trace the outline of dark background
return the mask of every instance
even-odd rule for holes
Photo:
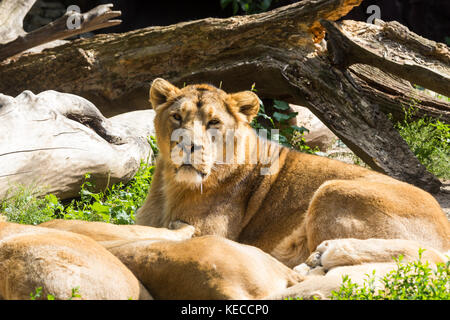
[[[122,25],[96,31],[97,33],[122,32],[150,26],[174,24],[178,22],[194,20],[209,17],[217,17],[222,18],[232,16],[232,9],[230,5],[223,11],[218,0],[186,0],[182,1],[166,0],[149,0],[145,1],[133,0],[62,0],[58,1],[49,0],[38,2],[25,21],[25,29],[28,31],[53,20],[56,13],[49,14],[47,10],[57,10],[64,12],[66,7],[72,4],[78,5],[84,13],[99,4],[108,3],[113,3],[115,10],[122,10]],[[364,0],[360,6],[353,9],[344,19],[350,19],[364,21],[371,15],[366,13],[367,7],[374,4],[379,6],[381,10],[381,19],[385,21],[398,21],[416,33],[429,39],[450,44],[450,0]],[[270,9],[300,1],[298,0],[278,0],[272,4]]]

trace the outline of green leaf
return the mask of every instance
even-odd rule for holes
[[[274,108],[278,109],[279,110],[289,110],[290,108],[289,104],[286,102],[278,100],[274,100]]]
[[[299,127],[295,125],[291,125],[291,128],[295,130],[300,132],[301,133],[308,132],[310,131],[306,128],[302,126],[303,127]]]
[[[278,112],[274,112],[273,117],[273,118],[279,122],[283,122],[288,120],[296,116],[298,113],[295,112],[287,114],[283,114]]]
[[[280,122],[284,121],[289,120],[289,116],[278,112],[274,112],[273,114],[273,118],[277,121]]]
[[[92,206],[92,210],[101,214],[108,213],[109,211],[109,207],[98,202],[95,202]]]
[[[259,114],[260,117],[270,120],[268,119],[271,119],[267,114],[263,113]]]

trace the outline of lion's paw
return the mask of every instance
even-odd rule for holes
[[[183,233],[183,234],[185,237],[186,238],[190,238],[194,235],[196,231],[195,227],[183,221],[179,220],[174,220],[176,221],[171,221],[168,226],[168,230],[169,229]]]
[[[349,238],[344,239],[339,239],[323,241],[309,257],[306,262],[307,266],[314,267],[321,266],[325,268],[325,270],[329,270],[334,267],[359,264],[365,259],[367,259],[366,255],[369,255],[370,250],[379,250],[375,245],[370,246],[369,240],[361,240]]]
[[[293,268],[293,270],[302,276],[319,275],[324,275],[325,273],[325,271],[323,267],[319,266],[313,268],[309,267],[306,263],[303,263]]]
[[[329,240],[323,241],[309,257],[306,261],[306,263],[310,268],[323,267],[326,271],[334,267],[344,265],[351,264],[351,247],[351,243],[348,243],[347,239],[337,239],[335,240]]]

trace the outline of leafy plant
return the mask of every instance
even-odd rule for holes
[[[59,218],[66,219],[75,219],[91,221],[100,221],[118,224],[133,224],[135,219],[134,215],[136,211],[143,203],[147,195],[152,179],[154,166],[148,165],[145,161],[141,161],[140,168],[134,177],[126,184],[120,183],[110,186],[106,191],[94,192],[94,181],[91,180],[91,174],[85,174],[85,182],[81,185],[80,198],[72,200],[69,204],[64,205],[55,195],[49,194],[43,197],[37,195],[41,193],[39,189],[32,186],[31,187],[19,186],[12,191],[12,196],[0,204],[0,211],[7,217],[7,221],[25,224],[31,224],[36,225],[50,220]]]
[[[142,204],[146,197],[151,183],[154,167],[142,161],[140,168],[134,177],[126,184],[121,183],[115,184],[105,191],[94,192],[94,181],[92,183],[90,174],[85,174],[85,181],[81,187],[80,194],[81,200],[74,200],[65,208],[64,219],[75,219],[93,221],[100,221],[118,224],[134,224],[135,218],[134,214]]]
[[[290,108],[288,103],[280,100],[273,100],[273,108],[274,112],[270,115],[266,110],[262,101],[260,99],[260,108],[257,117],[252,121],[251,126],[258,130],[266,130],[268,139],[274,140],[289,148],[308,153],[314,153],[319,151],[311,148],[305,144],[305,140],[303,134],[309,130],[304,127],[301,127],[289,124],[289,120],[297,116],[298,113],[294,112],[286,113]],[[271,130],[273,129],[278,129],[280,132],[272,137]],[[256,91],[254,83],[250,91],[258,92]]]
[[[79,286],[76,287],[71,289],[71,297],[67,300],[73,300],[75,298],[81,298],[81,296],[79,292]]]
[[[39,288],[36,288],[34,293],[30,293],[30,300],[36,300],[41,298],[42,294],[42,287],[37,287]],[[79,293],[79,288],[78,286],[76,287],[71,289],[71,297],[67,300],[72,300],[75,298],[81,298],[81,296]],[[48,299],[46,300],[55,300],[55,296],[54,295],[48,294],[46,298]]]
[[[272,3],[273,2],[277,2],[277,0],[224,0],[220,0],[220,4],[223,10],[231,4],[234,16],[239,12],[239,9],[246,14],[250,14],[263,12],[268,10]]]
[[[376,289],[376,285],[375,270],[370,277],[368,274],[362,286],[352,282],[348,276],[343,276],[343,282],[338,291],[333,291],[331,298],[335,300],[450,300],[450,262],[437,264],[434,271],[428,262],[422,262],[422,255],[424,250],[419,250],[419,260],[408,263],[402,263],[403,258],[401,255],[398,259],[394,259],[397,265],[397,268],[388,273],[380,280],[384,289]]]
[[[420,162],[432,173],[441,178],[450,179],[450,125],[444,123],[439,120],[426,116],[416,119],[415,120],[418,110],[415,106],[418,102],[414,100],[408,108],[404,107],[405,116],[403,120],[395,124],[395,126],[403,138],[407,143]]]
[[[0,203],[0,210],[6,217],[8,221],[16,222],[18,223],[36,225],[59,217],[64,208],[55,195],[51,194],[42,197],[36,196],[43,193],[43,190],[34,186],[25,187],[20,185],[12,188],[6,200]]]

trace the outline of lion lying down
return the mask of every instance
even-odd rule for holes
[[[160,78],[153,81],[150,91],[150,101],[157,114],[154,121],[159,153],[152,185],[146,201],[137,213],[137,224],[158,227],[166,227],[173,221],[181,220],[195,227],[196,235],[217,235],[260,248],[288,266],[293,267],[305,261],[324,240],[348,238],[365,239],[402,239],[415,241],[444,253],[450,249],[450,225],[440,206],[430,194],[416,187],[370,170],[323,157],[300,153],[268,142],[258,136],[249,124],[259,111],[259,98],[250,91],[229,94],[210,85],[190,85],[181,89]],[[375,245],[376,250],[383,249]]]
[[[4,299],[27,299],[38,287],[42,287],[43,299],[49,293],[57,299],[68,299],[72,289],[78,287],[82,299],[148,299],[152,297],[159,299],[275,299],[287,297],[317,297],[328,298],[333,290],[338,290],[344,273],[351,275],[353,281],[361,280],[363,275],[374,268],[379,276],[393,268],[392,257],[404,255],[406,261],[416,260],[419,244],[405,240],[385,240],[375,239],[367,240],[345,239],[326,241],[319,246],[314,254],[309,257],[307,267],[304,263],[295,272],[258,248],[242,244],[217,236],[204,236],[192,238],[193,227],[180,223],[172,224],[177,230],[139,226],[112,225],[100,222],[54,220],[42,224],[37,227],[20,225],[12,223],[0,223],[0,296]],[[423,258],[435,263],[444,261],[443,257],[432,248],[426,248]]]

